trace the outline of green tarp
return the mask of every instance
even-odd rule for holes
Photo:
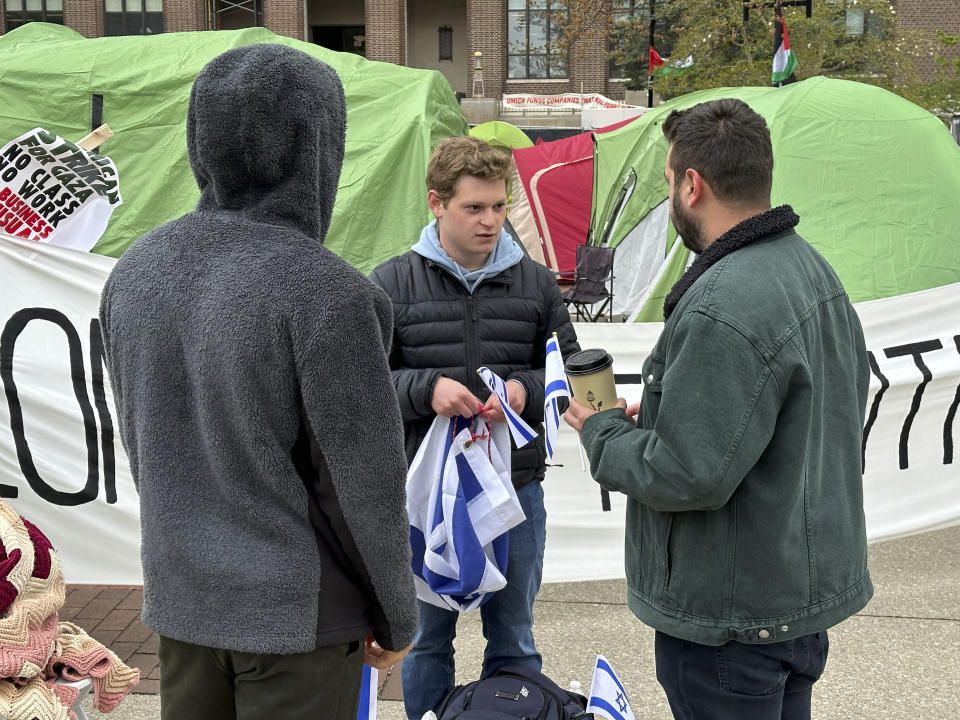
[[[667,149],[660,125],[670,112],[722,97],[739,97],[765,118],[770,126],[775,158],[772,204],[790,203],[801,217],[798,231],[832,263],[854,302],[905,294],[960,281],[960,150],[944,125],[929,112],[883,89],[856,82],[817,77],[779,88],[718,88],[685,95],[653,109],[620,130],[595,136],[595,174],[591,233],[596,243],[608,227],[610,244],[617,245],[630,237],[654,209],[668,198],[663,172]],[[673,256],[641,311],[639,320],[661,319],[663,297],[685,268],[686,249]],[[615,202],[626,181],[634,190],[617,216]],[[655,232],[663,246],[662,258],[668,254],[667,228],[665,223]]]
[[[185,121],[191,83],[207,61],[230,48],[261,42],[280,43],[300,49],[328,63],[339,73],[345,89],[348,113],[345,161],[326,245],[364,272],[411,246],[428,216],[423,182],[431,149],[444,137],[466,134],[467,127],[450,86],[440,73],[369,61],[355,54],[339,53],[259,29],[86,39],[67,27],[33,22],[0,37],[0,145],[39,125],[75,142],[91,130],[94,96],[102,96],[102,119],[115,133],[100,149],[117,164],[124,203],[115,212],[94,252],[118,257],[139,235],[194,208],[199,194],[186,156]]]

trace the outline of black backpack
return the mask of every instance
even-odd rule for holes
[[[564,690],[547,677],[527,666],[518,664],[504,667],[491,677],[455,687],[446,697],[437,712],[438,720],[594,720],[594,714],[585,712],[587,699],[582,695]]]

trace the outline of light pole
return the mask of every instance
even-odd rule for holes
[[[652,73],[652,69],[649,64],[650,53],[649,48],[654,48],[654,40],[655,20],[654,16],[655,8],[655,0],[650,0],[649,6],[650,10],[648,54],[648,108],[652,108],[653,104]]]
[[[484,91],[482,69],[482,52],[478,50],[474,54],[475,60],[473,78],[472,96],[475,98],[484,98]]]

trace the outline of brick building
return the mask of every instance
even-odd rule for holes
[[[898,12],[898,24],[905,29],[918,30],[929,39],[936,40],[936,31],[940,30],[949,35],[960,35],[960,0],[899,0],[893,3]],[[918,61],[918,69],[924,75],[934,72],[934,61],[931,56]],[[953,47],[945,49],[943,53],[946,57],[960,57],[960,44]]]
[[[260,24],[277,33],[321,44],[332,49],[361,53],[370,59],[437,70],[443,73],[455,91],[472,94],[476,51],[482,52],[484,96],[495,98],[505,93],[599,92],[613,98],[623,97],[623,86],[607,59],[604,42],[582,41],[565,53],[556,47],[557,30],[549,14],[559,8],[558,0],[4,0],[0,32],[32,20],[62,23],[89,37],[109,35],[240,28]],[[933,37],[937,29],[960,35],[960,0],[892,0],[903,28],[919,29]],[[648,0],[609,0],[614,12],[622,16],[645,9]],[[931,71],[932,60],[921,64],[921,70]],[[960,53],[958,46],[947,54]]]

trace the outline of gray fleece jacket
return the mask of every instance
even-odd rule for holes
[[[197,77],[190,99],[187,132],[189,157],[202,194],[196,210],[140,237],[117,263],[104,288],[100,312],[106,356],[123,439],[140,496],[144,577],[144,624],[164,636],[201,645],[258,653],[296,653],[365,637],[371,628],[382,647],[402,650],[416,631],[416,610],[405,509],[403,427],[387,361],[393,312],[386,294],[321,245],[331,218],[343,156],[346,119],[344,93],[335,71],[304,53],[280,45],[262,44],[234,49],[212,60]]]

